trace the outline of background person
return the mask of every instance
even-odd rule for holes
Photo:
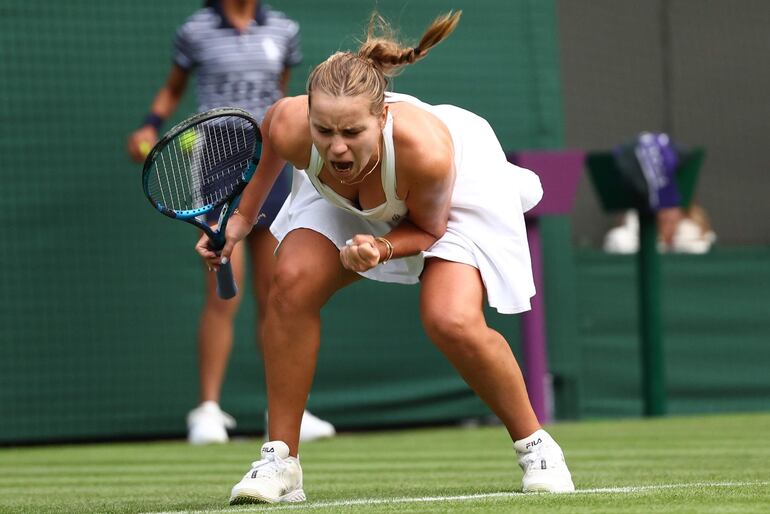
[[[656,216],[658,228],[658,250],[662,252],[697,254],[704,254],[708,252],[716,241],[717,237],[713,229],[708,215],[701,205],[694,201],[686,208],[674,207],[659,210]],[[620,218],[618,225],[614,226],[604,235],[603,248],[605,252],[617,254],[632,254],[637,252],[639,248],[639,221],[637,211],[628,209]]]
[[[286,94],[290,69],[301,61],[298,24],[281,13],[270,9],[255,0],[215,0],[205,2],[204,7],[189,17],[176,33],[172,68],[165,83],[156,94],[143,125],[129,136],[127,146],[130,155],[136,162],[142,162],[147,152],[157,141],[162,122],[174,113],[186,88],[189,76],[194,72],[197,77],[198,110],[202,111],[217,107],[239,107],[249,111],[260,121],[269,106]],[[233,340],[233,321],[242,297],[243,285],[234,299],[222,300],[216,295],[216,280],[214,274],[205,272],[206,295],[198,332],[200,391],[200,405],[188,414],[188,440],[194,444],[226,442],[228,438],[227,429],[235,427],[235,420],[219,408],[222,385]],[[253,290],[256,296],[260,326],[263,319],[273,265],[276,241],[267,228],[288,194],[290,177],[285,173],[278,178],[261,212],[267,215],[251,233],[244,244],[236,247],[232,254],[232,266],[237,283],[244,284],[246,253],[251,257]],[[331,424],[305,412],[302,422],[302,439],[309,440],[335,435]],[[219,212],[207,214],[207,221],[213,224],[217,222]]]
[[[250,231],[273,181],[287,160],[299,170],[295,172],[292,194],[270,228],[280,241],[263,330],[271,441],[262,446],[262,457],[233,489],[230,503],[297,501],[305,500],[298,457],[301,414],[311,387],[320,341],[320,310],[336,291],[364,276],[382,282],[421,283],[421,317],[427,334],[504,424],[512,439],[524,474],[523,491],[569,492],[575,489],[559,445],[540,426],[530,404],[520,369],[504,337],[486,325],[482,307],[484,298],[501,313],[511,314],[529,310],[534,287],[522,213],[538,203],[543,193],[535,174],[508,163],[494,132],[485,120],[453,105],[431,106],[409,96],[384,93],[390,76],[420,58],[455,29],[460,13],[437,17],[414,48],[404,47],[388,36],[389,28],[377,15],[371,18],[368,37],[357,53],[338,52],[316,67],[308,80],[306,96],[283,99],[270,108],[263,123],[263,158],[227,228],[227,243],[220,257],[209,250],[203,237],[195,249],[215,268]],[[387,330],[389,319],[381,313],[368,313]]]

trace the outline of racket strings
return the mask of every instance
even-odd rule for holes
[[[175,211],[199,209],[211,205],[215,206],[224,202],[243,181],[243,173],[249,165],[257,139],[255,127],[246,119],[236,116],[225,116],[204,121],[181,132],[163,147],[155,159],[149,190],[150,198]]]

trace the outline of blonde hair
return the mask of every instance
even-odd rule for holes
[[[397,75],[403,67],[425,57],[429,50],[451,34],[459,21],[462,11],[451,11],[436,18],[425,31],[417,46],[413,48],[404,45],[397,41],[389,24],[377,12],[373,12],[370,18],[366,38],[356,53],[350,52],[337,52],[318,65],[311,73],[307,82],[308,103],[310,104],[313,91],[321,91],[332,96],[354,96],[365,95],[370,99],[371,113],[375,115],[380,114],[384,107],[384,94],[390,78]]]

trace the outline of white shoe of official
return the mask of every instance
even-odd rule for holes
[[[317,417],[305,409],[302,417],[300,431],[300,442],[308,442],[325,438],[335,437],[336,433],[335,427],[330,423]],[[267,428],[268,424],[268,411],[265,414],[265,422]],[[269,440],[270,437],[266,427],[265,440]]]
[[[573,492],[575,488],[560,447],[546,431],[541,429],[524,439],[516,441],[514,445],[518,458],[519,465],[524,472],[522,484],[523,492],[549,492],[556,493]]]
[[[302,472],[298,458],[289,456],[289,447],[282,441],[272,441],[264,444],[261,450],[261,460],[252,463],[251,468],[245,475],[241,481],[233,487],[230,499],[230,504],[294,502],[300,502],[306,499],[303,488]]]
[[[303,413],[300,430],[300,441],[305,442],[332,437],[336,435],[335,427],[330,423],[315,416],[306,409]]]
[[[188,443],[195,445],[199,445],[219,443],[225,443],[229,441],[227,430],[235,427],[236,423],[234,418],[221,410],[217,402],[211,401],[206,401],[201,404],[190,412],[187,417],[188,435]]]
[[[604,237],[603,245],[603,249],[606,253],[617,254],[633,254],[639,251],[639,226],[638,215],[633,211],[629,211],[624,214],[622,224],[609,230]]]

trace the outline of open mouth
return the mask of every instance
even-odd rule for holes
[[[353,161],[331,161],[331,165],[334,171],[340,174],[346,174],[351,172],[353,168]]]

